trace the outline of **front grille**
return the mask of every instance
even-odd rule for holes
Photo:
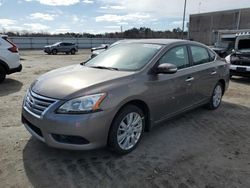
[[[241,55],[242,56],[233,56],[232,54],[231,58],[231,62],[234,66],[235,65],[250,66],[250,57]]]
[[[40,117],[50,106],[56,102],[56,101],[57,100],[45,97],[44,97],[35,93],[31,91],[28,91],[24,104],[28,111],[29,111],[38,117]]]
[[[243,61],[240,60],[232,62],[233,65],[239,65],[246,66],[250,66],[250,61]]]

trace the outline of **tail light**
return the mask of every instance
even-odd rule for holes
[[[18,49],[17,46],[14,45],[11,47],[7,49],[13,53],[18,53]]]
[[[18,47],[12,42],[7,38],[4,38],[8,43],[12,45],[12,47],[8,48],[9,51],[13,53],[18,53]]]

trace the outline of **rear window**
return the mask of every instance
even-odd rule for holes
[[[12,45],[12,46],[16,46],[7,36],[3,36],[2,38]]]

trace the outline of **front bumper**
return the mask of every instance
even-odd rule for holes
[[[250,76],[250,66],[234,65],[231,64],[230,67],[230,75],[243,76]]]
[[[109,128],[113,119],[107,117],[110,117],[110,112],[101,111],[96,113],[76,115],[58,114],[54,113],[55,106],[53,107],[40,118],[36,117],[29,112],[24,108],[22,110],[22,121],[26,129],[35,137],[49,146],[57,148],[76,150],[88,150],[97,148],[105,146],[107,143]]]
[[[46,53],[51,53],[51,52],[50,48],[45,48],[44,51]]]

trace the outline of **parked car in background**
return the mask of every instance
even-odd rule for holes
[[[229,65],[208,47],[196,42],[172,39],[144,39],[142,40],[133,40],[113,46],[87,62],[55,70],[45,74],[33,82],[25,97],[22,112],[22,121],[27,130],[36,138],[52,147],[68,149],[87,150],[107,145],[113,150],[122,154],[128,153],[135,149],[142,137],[144,131],[149,131],[154,125],[199,106],[205,105],[212,110],[219,108],[223,95],[228,88],[229,76]]]
[[[250,33],[245,33],[243,34],[238,34],[237,39],[236,37],[235,47],[231,54],[226,57],[226,61],[231,64],[230,67],[230,75],[233,76],[233,75],[240,76],[246,76],[250,77]]]
[[[48,54],[51,54],[56,55],[56,54],[61,52],[63,53],[70,54],[74,55],[78,50],[78,46],[76,44],[68,42],[59,42],[52,45],[49,45],[44,47],[44,52]]]
[[[11,41],[10,40],[7,35],[0,35],[0,83],[4,81],[6,77],[6,75],[11,74],[16,72],[20,72],[22,70],[22,66],[20,62],[20,57],[18,49],[16,45]]]

